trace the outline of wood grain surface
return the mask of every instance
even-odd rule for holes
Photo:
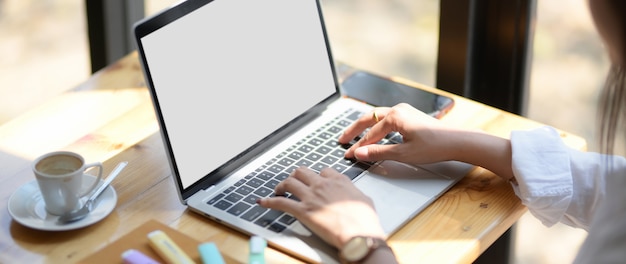
[[[132,53],[95,74],[75,89],[56,97],[10,121],[0,127],[0,257],[0,263],[74,263],[100,250],[149,220],[154,219],[200,242],[215,242],[228,258],[241,263],[247,262],[248,237],[190,211],[179,202],[165,155],[152,104],[146,88],[136,53]],[[485,169],[475,168],[472,172],[390,238],[390,243],[402,263],[471,263],[502,234],[517,221],[526,210],[515,195],[509,184]],[[7,209],[9,197],[20,186],[35,179],[30,168],[32,160],[45,153],[58,150],[70,150],[82,154],[88,162],[103,161],[106,176],[119,161],[128,161],[129,165],[112,184],[118,195],[117,205],[114,211],[102,221],[81,229],[60,232],[35,230],[21,225],[12,219]],[[395,78],[399,81],[427,90],[451,96],[455,99],[455,106],[441,121],[470,129],[480,129],[501,137],[508,137],[512,130],[537,128],[543,124],[420,84]],[[297,259],[270,248],[266,251],[267,263],[298,263]],[[585,140],[562,130],[561,136],[568,146],[583,150],[587,149]],[[353,68],[339,63],[338,68],[341,78],[350,73]]]

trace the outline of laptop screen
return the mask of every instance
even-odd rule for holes
[[[161,116],[166,129],[171,150],[174,155],[183,190],[240,154],[253,145],[337,91],[331,60],[317,1],[269,0],[213,0],[202,6],[186,15],[162,13],[158,15],[164,17],[153,20],[165,25],[151,25],[150,32],[139,38],[140,50],[145,58],[144,65],[151,85],[156,95]]]

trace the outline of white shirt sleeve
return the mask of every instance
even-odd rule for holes
[[[604,177],[606,173],[603,163],[605,155],[595,153],[578,151],[567,147],[560,138],[557,131],[549,127],[544,127],[528,131],[516,131],[511,134],[513,172],[518,184],[513,186],[516,194],[528,208],[530,212],[547,226],[551,226],[558,222],[588,230],[593,215],[600,201],[604,200],[605,192]]]
[[[546,127],[528,131],[516,131],[511,134],[513,169],[518,185],[513,185],[516,194],[535,216],[548,226],[561,222],[571,226],[583,228],[588,231],[588,235],[578,253],[574,263],[624,263],[626,256],[626,159],[619,156],[609,156],[596,153],[576,151],[565,146],[554,129]]]

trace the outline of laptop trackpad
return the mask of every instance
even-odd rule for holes
[[[416,167],[393,161],[384,161],[373,168],[360,178],[355,184],[358,188],[372,198],[384,229],[387,234],[395,232],[398,228],[411,219],[452,186],[474,166],[458,162],[444,162],[422,167]]]

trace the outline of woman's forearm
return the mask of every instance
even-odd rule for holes
[[[468,163],[485,168],[498,175],[506,180],[513,180],[514,175],[512,169],[512,150],[510,140],[495,136],[479,131],[449,131],[449,133],[454,133],[454,135],[447,135],[443,137],[451,139],[448,147],[451,159]]]

